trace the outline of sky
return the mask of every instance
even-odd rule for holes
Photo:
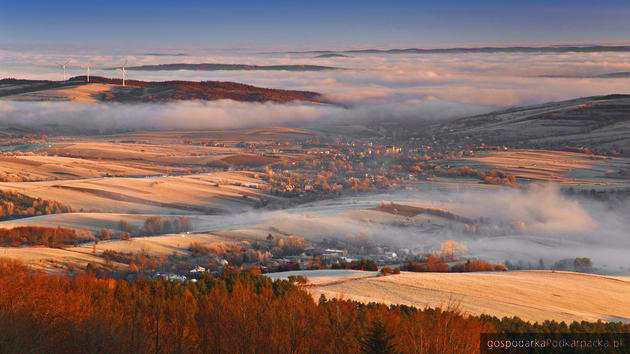
[[[396,0],[386,1],[362,0],[333,1],[327,0],[313,1],[283,0],[189,1],[138,0],[130,1],[112,0],[106,1],[26,0],[22,1],[3,1],[0,13],[0,44],[95,45],[121,45],[241,47],[341,48],[372,46],[386,47],[405,46],[439,46],[447,44],[523,43],[536,42],[593,42],[626,40],[630,38],[630,2],[623,0],[601,0],[595,1],[573,0],[509,0],[455,1]]]

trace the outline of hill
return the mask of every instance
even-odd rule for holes
[[[617,155],[630,153],[630,94],[610,94],[612,95],[586,97],[557,102],[515,107],[467,117],[435,120],[429,120],[419,116],[414,119],[386,116],[381,119],[374,119],[360,123],[339,121],[339,122],[313,124],[310,129],[331,136],[345,136],[374,139],[387,143],[395,142],[399,144],[410,143],[415,146],[426,145],[441,149],[461,149],[467,146],[499,146],[503,145],[512,148],[575,151],[586,152],[585,148],[597,153]]]
[[[70,93],[58,95],[54,94],[61,90],[89,86],[100,85],[98,92],[91,92],[90,97],[103,102],[164,102],[180,100],[211,100],[228,99],[246,102],[272,102],[285,103],[295,101],[301,101],[317,103],[325,103],[324,99],[319,93],[306,91],[285,90],[265,88],[233,82],[207,81],[196,82],[190,81],[150,81],[126,80],[126,86],[122,87],[122,79],[91,76],[88,84],[85,76],[79,76],[63,81],[4,79],[0,80],[0,97],[14,96],[10,99],[23,100],[72,100]]]
[[[560,148],[566,146],[576,146],[605,151],[627,151],[630,147],[630,95],[608,95],[582,98],[559,102],[554,102],[537,105],[514,108],[476,116],[459,119],[435,126],[431,129],[430,134],[443,141],[457,141],[464,145],[468,144],[505,145],[513,147],[542,148]]]

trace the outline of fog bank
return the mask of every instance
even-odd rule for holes
[[[355,196],[312,203],[280,211],[266,211],[234,216],[208,224],[200,223],[201,227],[208,226],[215,230],[225,227],[272,227],[286,233],[303,236],[314,242],[328,237],[342,240],[362,238],[381,245],[406,248],[418,251],[439,251],[441,241],[455,240],[467,246],[469,257],[519,264],[538,266],[540,259],[548,269],[560,260],[581,257],[591,258],[595,269],[598,273],[630,275],[630,263],[626,253],[630,247],[629,228],[625,219],[630,211],[630,202],[610,204],[585,198],[569,199],[555,185],[534,185],[524,190],[503,187],[491,190],[476,190],[456,192],[433,185],[422,185],[417,190],[398,193]],[[473,220],[478,225],[475,232],[465,232],[462,223],[433,217],[429,222],[421,216],[408,219],[366,209],[377,207],[382,201],[441,209]]]
[[[419,122],[462,117],[491,111],[492,107],[445,102],[433,101],[391,105],[363,105],[350,108],[294,103],[290,104],[237,102],[229,100],[215,101],[178,101],[166,103],[140,103],[136,104],[98,103],[84,103],[63,101],[47,102],[0,101],[0,127],[17,127],[30,130],[60,134],[71,133],[97,134],[144,130],[232,129],[279,125],[298,126],[315,122],[356,123],[382,120],[412,122]]]

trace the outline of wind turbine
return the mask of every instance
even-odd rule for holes
[[[90,69],[91,63],[89,62],[83,67],[86,68],[87,72],[87,81],[89,84],[90,80]]]
[[[117,70],[121,70],[122,74],[122,85],[125,86],[125,82],[127,75],[126,69],[125,68],[127,64],[128,60],[125,60],[124,64]]]
[[[55,63],[59,66],[63,68],[63,80],[66,81],[67,79],[66,72],[66,68],[67,64],[72,60],[68,59],[65,63]]]

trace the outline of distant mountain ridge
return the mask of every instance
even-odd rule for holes
[[[170,64],[165,64],[147,65],[127,67],[126,70],[145,71],[166,71],[189,70],[201,71],[240,70],[247,70],[252,71],[256,70],[275,71],[313,71],[336,70],[340,70],[343,68],[315,65],[259,65],[237,64],[207,63],[190,64],[186,63],[174,63]],[[118,69],[118,67],[114,68],[107,68],[110,70]]]
[[[333,53],[329,53],[327,54],[323,54],[315,56],[314,58],[350,58],[353,56],[343,54]]]
[[[188,56],[188,54],[184,53],[161,53],[154,52],[150,53],[143,53],[138,55],[149,56]]]
[[[470,53],[557,53],[580,52],[584,53],[597,52],[630,52],[630,45],[620,45],[616,46],[606,45],[593,45],[581,46],[575,45],[573,46],[543,46],[539,47],[529,46],[521,46],[497,47],[493,46],[479,47],[464,47],[442,48],[413,48],[377,49],[373,48],[335,51],[329,50],[301,51],[295,51],[268,53],[267,54],[287,53],[290,54],[312,54],[316,55],[337,54],[343,53],[350,54],[447,54]]]
[[[598,74],[590,75],[544,75],[540,77],[555,78],[630,78],[630,72],[611,72],[609,73]]]

